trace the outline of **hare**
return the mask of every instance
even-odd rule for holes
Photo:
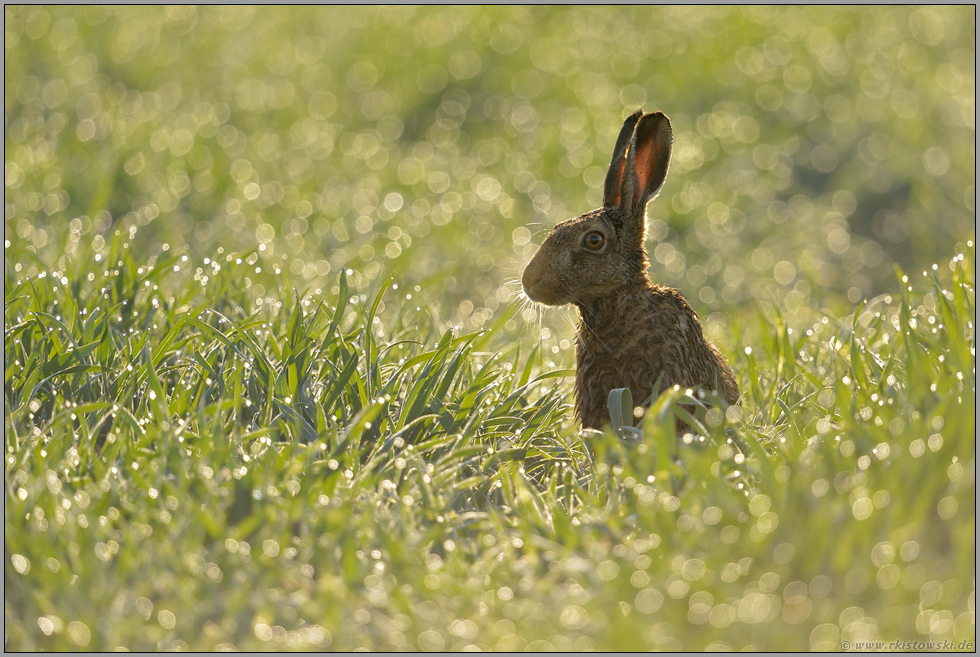
[[[672,125],[663,113],[644,114],[639,109],[626,119],[618,137],[604,186],[603,207],[556,225],[522,273],[522,286],[529,300],[547,305],[575,304],[579,312],[576,341],[576,417],[584,428],[598,429],[610,421],[607,403],[609,392],[615,388],[629,388],[635,400],[649,400],[659,379],[661,391],[674,385],[715,390],[731,405],[741,396],[733,372],[723,355],[704,338],[697,314],[678,290],[652,283],[646,272],[649,264],[645,247],[645,204],[659,193],[667,175],[672,143]],[[678,431],[685,426],[678,420]]]

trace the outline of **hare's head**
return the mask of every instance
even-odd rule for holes
[[[524,271],[522,281],[525,294],[533,301],[549,305],[577,304],[586,305],[643,276],[647,265],[645,248],[645,204],[659,193],[667,174],[671,151],[672,131],[668,118],[662,113],[644,114],[639,110],[626,119],[616,143],[604,188],[603,207],[556,225]]]

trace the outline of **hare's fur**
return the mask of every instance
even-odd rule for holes
[[[610,389],[627,387],[638,402],[650,399],[659,378],[661,391],[674,385],[718,391],[730,405],[739,400],[739,390],[732,371],[724,357],[704,338],[698,316],[679,291],[652,283],[646,273],[648,262],[644,244],[646,203],[660,192],[669,164],[672,134],[668,118],[660,113],[643,115],[639,110],[626,119],[615,148],[606,181],[603,207],[557,225],[526,268],[522,280],[525,293],[531,300],[549,305],[575,304],[579,311],[576,345],[576,415],[584,428],[600,428],[609,421],[607,401]]]

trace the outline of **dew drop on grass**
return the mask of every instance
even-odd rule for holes
[[[22,575],[26,575],[30,570],[31,565],[29,560],[25,556],[18,554],[13,554],[11,558],[11,562],[15,570]]]
[[[811,491],[815,497],[819,498],[823,496],[828,492],[829,492],[830,486],[829,482],[825,479],[816,479],[811,486]]]
[[[947,496],[940,500],[939,504],[937,506],[937,511],[940,517],[944,520],[949,520],[957,513],[958,505],[957,499],[951,496]]]
[[[49,617],[45,616],[38,617],[38,625],[41,632],[47,636],[49,636],[55,631],[55,626],[53,622]]]
[[[87,647],[91,639],[91,632],[89,628],[85,623],[78,621],[71,621],[68,626],[68,631],[69,635],[74,642],[81,647]]]
[[[853,516],[858,520],[864,520],[871,516],[873,508],[872,500],[866,497],[862,497],[854,501],[852,508]]]

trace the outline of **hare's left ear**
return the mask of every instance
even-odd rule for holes
[[[662,113],[659,112],[642,116],[635,127],[626,157],[622,178],[619,205],[627,217],[639,216],[642,220],[647,202],[659,193],[667,175],[671,152],[672,138],[672,131],[669,119]]]

